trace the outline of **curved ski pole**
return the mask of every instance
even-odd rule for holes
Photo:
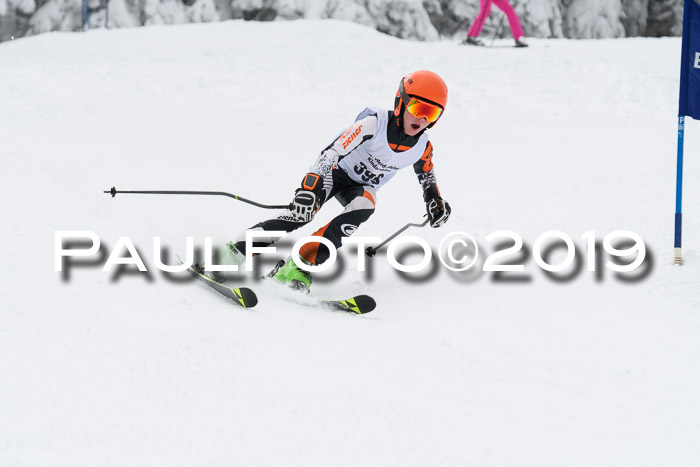
[[[403,232],[410,227],[423,227],[429,223],[429,219],[425,219],[424,223],[409,223],[397,231],[381,243],[375,247],[368,247],[366,250],[366,255],[370,257],[374,256],[378,250],[388,243]],[[423,217],[427,217],[426,213]]]
[[[104,193],[111,194],[113,198],[118,194],[154,194],[177,195],[201,195],[224,196],[232,198],[236,200],[241,201],[254,206],[266,209],[286,209],[290,208],[290,205],[265,205],[227,192],[211,191],[198,191],[160,190],[156,191],[152,190],[144,191],[126,191],[116,190],[115,186],[110,189],[112,190],[104,191]]]

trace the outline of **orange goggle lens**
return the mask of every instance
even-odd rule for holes
[[[441,107],[419,100],[415,98],[411,98],[409,102],[406,107],[411,114],[417,118],[421,118],[425,117],[429,122],[435,122],[440,116],[443,110]]]

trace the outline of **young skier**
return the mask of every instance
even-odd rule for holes
[[[291,232],[309,223],[321,207],[332,198],[336,198],[344,208],[341,213],[312,235],[330,239],[336,248],[341,247],[341,239],[350,235],[373,214],[377,198],[377,190],[389,181],[400,169],[412,166],[423,189],[423,195],[431,227],[440,227],[446,222],[451,212],[449,204],[443,200],[437,186],[432,161],[433,149],[425,130],[436,124],[445,109],[447,98],[447,86],[438,75],[429,71],[417,71],[404,76],[395,97],[394,109],[389,111],[376,108],[367,108],[358,115],[355,122],[322,151],[296,191],[290,208],[277,217],[257,224],[247,230]],[[310,273],[300,268],[291,257],[272,273],[272,277],[295,288],[307,291],[312,281]],[[236,241],[227,243],[221,263],[240,265],[245,261],[245,231],[236,236]],[[319,242],[309,242],[300,249],[299,256],[309,265],[319,265],[329,257],[328,248]],[[268,246],[275,242],[273,238],[256,238],[255,246]]]

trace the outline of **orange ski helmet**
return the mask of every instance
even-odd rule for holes
[[[431,123],[427,127],[432,127],[438,121],[445,109],[447,101],[447,87],[443,80],[435,73],[425,70],[421,70],[410,73],[402,78],[395,97],[394,108],[394,115],[401,118],[406,107],[413,103],[417,104],[417,109],[421,110],[420,104],[428,104],[422,107],[424,111],[417,115],[412,111],[411,113],[417,116],[426,116]],[[430,107],[433,107],[433,113],[430,115]]]

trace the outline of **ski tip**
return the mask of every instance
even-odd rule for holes
[[[356,305],[357,309],[356,313],[360,314],[364,314],[368,313],[372,311],[376,308],[376,304],[375,300],[371,297],[367,295],[360,295],[353,298]]]
[[[245,288],[239,288],[234,290],[238,293],[236,298],[239,302],[244,308],[252,308],[256,306],[258,302],[258,299],[256,295],[251,289]]]

